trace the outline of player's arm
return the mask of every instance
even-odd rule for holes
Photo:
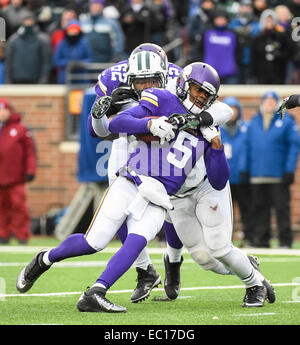
[[[208,179],[213,188],[217,190],[221,190],[225,187],[227,182],[229,179],[230,171],[227,159],[225,155],[224,148],[221,139],[220,134],[216,127],[208,127],[206,128],[201,128],[201,132],[203,136],[207,141],[211,143],[208,148],[204,154],[204,160]]]

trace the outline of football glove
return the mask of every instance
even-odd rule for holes
[[[158,136],[160,139],[160,144],[162,144],[166,141],[168,141],[172,140],[175,136],[174,128],[176,130],[176,126],[168,122],[168,118],[165,116],[163,116],[156,119],[153,119],[148,122],[149,130],[154,136]]]
[[[213,121],[213,120],[212,116],[206,111],[204,111],[199,114],[195,115],[190,113],[183,114],[175,113],[171,115],[168,119],[171,124],[181,126],[179,130],[183,130],[188,128],[195,129],[196,129],[201,126],[208,126],[212,125]]]
[[[211,142],[215,137],[221,135],[216,127],[212,127],[208,126],[209,127],[200,127],[200,131],[201,131],[203,137],[209,142]]]
[[[298,94],[294,94],[296,95],[292,95],[284,99],[282,103],[277,111],[278,112],[282,120],[283,119],[286,109],[291,109],[300,106],[300,95]]]

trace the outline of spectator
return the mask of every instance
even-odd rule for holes
[[[0,42],[0,85],[5,83],[5,72],[4,55],[4,42]]]
[[[92,62],[93,55],[92,54],[92,49],[89,43],[82,35],[79,21],[75,20],[70,21],[65,30],[65,37],[58,45],[54,53],[53,60],[53,66],[59,69],[58,74],[58,78],[57,82],[60,84],[64,84],[66,81],[66,68],[68,63],[76,61],[83,62]],[[77,73],[81,73],[80,69]]]
[[[241,178],[241,160],[243,152],[242,149],[245,143],[247,133],[248,123],[243,120],[242,108],[238,99],[233,97],[228,97],[222,100],[223,102],[229,105],[233,110],[233,116],[226,124],[221,127],[221,135],[226,157],[227,157],[230,169],[230,183],[232,198],[233,202],[237,203],[240,213],[240,217],[242,225],[243,239],[243,246],[252,242],[252,221],[251,206],[252,202],[250,196],[250,185]]]
[[[93,62],[107,62],[118,61],[124,57],[124,35],[121,26],[117,20],[110,18],[105,18],[102,13],[105,4],[104,0],[90,0],[90,12],[87,18],[81,20],[81,29],[84,36],[89,42],[92,48],[93,58]]]
[[[3,9],[9,5],[10,1],[11,0],[0,0],[0,10]]]
[[[214,67],[217,71],[221,79],[221,83],[228,84],[232,84],[237,83],[237,63],[240,59],[240,54],[237,37],[235,33],[227,28],[228,18],[226,12],[217,10],[214,19],[214,27],[211,29],[206,31],[203,36],[203,61]],[[198,60],[202,60],[199,55]]]
[[[268,9],[262,13],[260,20],[260,32],[258,36],[254,38],[251,50],[251,71],[258,84],[284,84],[286,76],[286,68],[288,60],[292,55],[290,42],[287,38],[285,33],[277,30],[276,26],[277,24],[277,17],[275,12]]]
[[[258,22],[260,18],[262,13],[268,8],[268,5],[267,0],[254,0],[253,3],[253,8],[255,17]]]
[[[120,21],[125,35],[125,51],[128,56],[134,48],[139,45],[143,43],[151,41],[151,19],[152,17],[150,8],[146,5],[144,0],[129,0],[129,5],[125,7],[121,13]]]
[[[269,247],[271,235],[271,209],[274,208],[276,216],[280,247],[291,247],[293,242],[290,220],[290,185],[294,182],[294,178],[297,165],[299,150],[299,139],[298,128],[295,120],[291,115],[286,114],[283,122],[277,112],[279,97],[275,92],[268,92],[263,95],[259,111],[250,121],[247,133],[247,139],[245,143],[241,166],[243,172],[248,172],[250,180],[253,218],[253,228],[252,245],[258,247]]]
[[[3,9],[2,12],[1,16],[5,19],[6,25],[6,33],[7,39],[19,29],[19,28],[23,23],[24,16],[28,13],[27,9],[23,6],[23,0],[11,0],[10,4]]]
[[[30,14],[26,14],[23,24],[15,34],[11,36],[6,45],[5,61],[6,75],[6,82],[16,84],[24,84],[47,83],[51,66],[51,48],[49,36],[39,31],[35,24],[33,16]]]
[[[285,2],[288,4],[286,4],[289,8],[291,12],[294,17],[300,17],[300,0],[289,0]]]
[[[170,23],[172,12],[171,14],[171,9],[170,5],[169,0],[152,0],[149,4],[150,10],[151,10],[150,42],[162,46],[166,44],[168,40],[166,35],[169,23]]]
[[[213,23],[216,9],[214,0],[203,0],[198,10],[195,15],[190,18],[188,25],[188,33],[190,45],[190,61],[193,62],[198,61],[199,55],[200,50],[201,52],[201,44],[203,35],[205,31],[213,26]]]
[[[34,144],[31,133],[22,122],[20,115],[14,112],[9,102],[5,99],[0,99],[0,243],[8,243],[12,232],[19,242],[23,244],[27,242],[30,236],[30,217],[26,202],[26,198],[25,183],[33,180],[36,172],[36,154]]]
[[[52,53],[53,51],[53,54],[58,44],[65,36],[65,29],[68,24],[71,20],[76,20],[77,16],[76,7],[72,5],[67,5],[64,9],[59,20],[53,23],[49,28],[49,32],[51,36]]]
[[[242,0],[240,4],[239,12],[237,16],[232,19],[228,26],[228,28],[236,32],[238,39],[242,55],[238,71],[238,84],[245,84],[250,83],[250,67],[251,47],[251,43],[254,38],[258,35],[259,31],[259,23],[255,20],[253,10],[252,4],[251,0]]]

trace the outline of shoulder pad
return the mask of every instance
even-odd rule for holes
[[[104,70],[104,71],[100,73],[98,77],[98,81],[95,87],[96,92],[99,97],[111,95],[112,91],[116,88],[122,83],[126,83],[127,60],[118,63],[111,67]]]

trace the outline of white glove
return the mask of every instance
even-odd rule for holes
[[[162,144],[166,141],[170,141],[171,140],[175,137],[175,133],[173,129],[176,129],[177,127],[167,122],[167,116],[163,116],[156,119],[151,119],[151,125],[149,129],[149,130],[154,136],[158,136],[161,140],[160,139],[160,144]]]
[[[200,130],[204,138],[205,139],[209,142],[211,142],[215,137],[220,135],[220,133],[217,129],[216,127],[212,127],[208,126],[206,127],[200,127]]]

